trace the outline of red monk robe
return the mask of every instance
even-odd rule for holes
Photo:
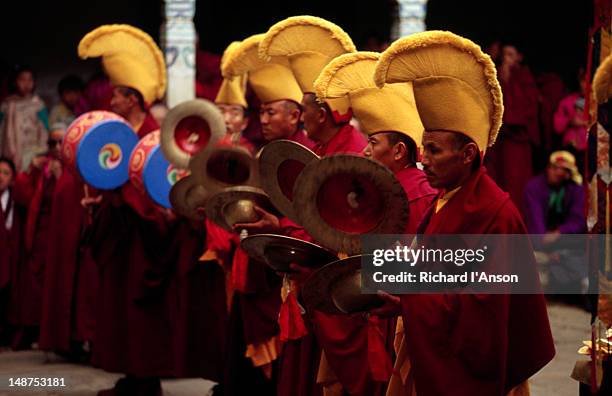
[[[539,146],[541,141],[538,114],[538,101],[539,93],[533,76],[527,67],[518,65],[513,68],[508,81],[501,79],[501,84],[504,102],[503,124],[496,143],[488,152],[485,164],[492,177],[505,192],[506,190],[517,207],[522,207],[523,194],[524,188],[533,173],[532,164],[532,149]],[[516,159],[520,159],[520,163],[517,163]]]
[[[160,209],[147,198],[139,193],[131,183],[127,183],[118,191],[105,193],[102,204],[95,215],[91,236],[92,255],[100,270],[98,313],[92,359],[93,364],[108,371],[125,373],[138,378],[173,376],[172,339],[172,327],[167,290],[175,261],[167,258],[169,235],[168,222]]]
[[[320,156],[324,156],[343,153],[361,153],[367,144],[367,139],[364,134],[348,123],[341,127],[337,133],[326,143],[317,143],[313,149],[316,154]]]
[[[170,231],[172,238],[172,244],[167,254],[176,260],[176,275],[173,279],[170,294],[174,328],[173,333],[173,347],[176,377],[199,377],[218,382],[222,380],[227,326],[227,312],[225,290],[225,277],[223,269],[217,265],[197,261],[204,248],[204,223],[197,224],[185,218],[179,218]]]
[[[47,251],[49,243],[49,226],[52,203],[56,180],[47,163],[41,169],[31,166],[30,171],[19,174],[15,182],[14,190],[14,198],[20,205],[28,206],[24,232],[24,256],[17,270],[17,280],[16,287],[11,290],[11,310],[18,315],[11,315],[12,323],[19,327],[13,342],[14,349],[28,348],[30,343],[38,340],[38,328],[40,321],[42,298],[42,291],[46,262]]]
[[[23,258],[23,232],[26,209],[15,202],[11,188],[0,194],[0,234],[0,277],[0,345],[8,345],[11,334],[9,323],[17,323],[19,316],[19,305],[9,305],[12,290],[18,290],[18,268],[22,265],[21,261]]]
[[[95,321],[98,278],[98,270],[90,255],[89,249],[81,244],[83,232],[88,222],[88,213],[81,205],[81,200],[84,196],[85,190],[84,184],[71,169],[64,167],[55,189],[51,211],[48,254],[43,293],[43,303],[41,317],[40,348],[44,350],[71,352],[71,341],[85,342],[93,340]]]
[[[490,395],[504,395],[515,386],[525,381],[551,360],[554,355],[554,348],[543,295],[524,295],[415,294],[401,296],[406,346],[412,366],[417,394],[421,396],[453,394],[457,396]],[[436,214],[431,210],[419,228],[426,234],[525,234],[526,229],[518,211],[509,198],[492,180],[482,166]],[[525,272],[537,277],[535,260],[531,254],[531,262],[523,262]]]
[[[211,230],[209,225],[209,235],[213,237],[208,243],[208,250],[215,253],[211,258],[218,258],[227,269],[227,257],[231,258],[231,280],[228,289],[229,295],[233,294],[231,303],[228,344],[228,361],[226,367],[224,391],[226,395],[240,395],[249,393],[274,394],[276,385],[273,377],[276,376],[277,359],[280,352],[278,318],[281,300],[281,279],[264,264],[250,260],[246,254],[239,246],[238,235],[233,234],[231,240],[235,249],[227,245],[228,234],[214,225]],[[297,130],[289,139],[312,149],[315,145],[306,135],[303,130]]]
[[[435,189],[430,186],[424,172],[415,167],[408,167],[394,174],[401,184],[407,196],[409,204],[409,211],[410,215],[405,234],[416,234],[418,226],[426,212],[430,207],[437,193]]]

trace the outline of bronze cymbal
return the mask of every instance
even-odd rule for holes
[[[312,243],[298,239],[281,235],[267,234],[260,234],[247,237],[241,241],[241,246],[250,257],[258,261],[265,263],[277,272],[295,272],[289,268],[289,264],[294,263],[306,267],[317,268],[336,260],[337,256],[322,247]]]
[[[206,207],[206,217],[228,231],[233,232],[233,225],[237,223],[246,223],[258,221],[260,217],[254,209],[255,204],[268,212],[278,215],[278,211],[274,208],[265,192],[259,188],[247,186],[239,186],[235,187],[228,187],[210,197],[207,202]]]
[[[205,215],[202,211],[198,211],[198,208],[205,208],[206,202],[209,195],[203,186],[196,183],[194,178],[190,175],[181,179],[175,183],[170,192],[170,201],[173,208],[177,213],[194,220],[204,220]]]
[[[214,103],[203,99],[194,99],[182,103],[170,109],[161,126],[161,148],[167,160],[178,168],[187,169],[191,158],[209,146],[214,146],[225,134],[226,128],[223,116]]]
[[[365,234],[396,234],[403,233],[408,222],[409,208],[406,194],[400,183],[386,167],[375,161],[355,155],[337,154],[308,164],[298,177],[294,191],[294,206],[299,222],[313,238],[324,246],[334,251],[341,252],[351,255],[361,253],[361,236]]]
[[[295,182],[300,172],[312,161],[320,159],[316,154],[306,147],[298,143],[288,140],[283,139],[270,142],[263,147],[258,155],[258,160],[261,186],[268,195],[275,206],[287,217],[294,222],[298,221],[293,205],[293,191]]]
[[[221,146],[210,146],[206,149],[195,156],[190,163],[190,168],[195,180],[209,191],[213,193],[220,191],[227,187],[244,186],[250,186],[254,187],[258,186],[258,181],[257,162],[247,148],[236,145],[223,145]]]
[[[364,256],[358,255],[335,261],[324,266],[312,274],[301,287],[301,296],[308,310],[315,309],[328,314],[348,314],[368,311],[380,306],[385,302],[376,294],[361,294],[361,261]]]

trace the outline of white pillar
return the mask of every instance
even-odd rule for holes
[[[196,34],[193,19],[195,12],[195,0],[165,0],[164,12],[166,16],[161,28],[161,40],[165,55],[166,62],[168,83],[166,95],[166,105],[170,108],[181,102],[195,98],[195,52]]]
[[[406,36],[414,33],[421,32],[426,30],[425,21],[427,0],[399,0],[399,25],[393,29],[393,39]]]

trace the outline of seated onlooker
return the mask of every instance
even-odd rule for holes
[[[534,235],[534,246],[539,252],[536,256],[539,262],[548,264],[548,285],[554,288],[563,288],[564,292],[579,292],[585,287],[587,269],[584,260],[584,246],[571,246],[568,239],[561,239],[561,234],[578,234],[586,232],[586,222],[584,210],[585,200],[581,174],[577,170],[575,157],[569,151],[557,151],[551,154],[545,173],[531,179],[525,189],[525,196],[524,217],[529,233]]]
[[[58,87],[58,93],[61,101],[51,109],[49,119],[50,126],[59,123],[69,125],[76,117],[75,108],[81,99],[84,87],[84,83],[78,76],[72,75],[68,75],[60,80]]]

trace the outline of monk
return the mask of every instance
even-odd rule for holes
[[[27,348],[31,343],[38,341],[42,302],[43,288],[47,263],[47,257],[51,236],[50,231],[51,209],[54,202],[55,189],[62,172],[59,156],[59,149],[64,130],[56,128],[49,134],[47,153],[35,156],[28,171],[18,175],[15,184],[15,198],[22,206],[27,206],[28,210],[24,232],[24,263],[19,267],[18,276],[18,286],[13,292],[18,292],[18,299],[10,304],[20,304],[20,317],[18,323],[19,329],[14,340],[15,349]]]
[[[40,349],[60,353],[77,360],[87,360],[95,326],[96,300],[98,280],[97,268],[92,260],[88,250],[82,243],[82,237],[90,219],[80,203],[84,196],[87,188],[78,175],[68,168],[62,166],[60,175],[55,186],[49,224],[49,241],[43,291],[43,302],[41,316]],[[55,143],[56,147],[60,148],[61,136]]]
[[[422,137],[424,171],[431,186],[440,190],[435,203],[424,217],[418,231],[426,236],[438,234],[526,234],[526,228],[518,211],[510,199],[487,174],[482,164],[486,149],[493,145],[500,127],[503,111],[500,87],[492,60],[475,43],[449,32],[433,31],[417,34],[398,40],[383,53],[376,68],[375,81],[381,88],[386,83],[412,82],[417,108],[425,130]],[[405,327],[404,350],[396,364],[405,386],[418,395],[506,395],[510,392],[528,392],[526,380],[554,358],[554,348],[543,294],[406,294],[399,297],[381,293],[387,304],[371,313],[377,315],[401,312]],[[537,271],[530,244],[526,238],[519,249],[524,257],[519,268],[506,268],[507,273],[518,273],[538,284]],[[488,259],[500,266],[507,262],[507,254],[520,254],[517,250],[509,252],[507,246],[496,249]],[[462,111],[452,111],[450,101]],[[423,59],[420,52],[425,52],[429,55]]]

